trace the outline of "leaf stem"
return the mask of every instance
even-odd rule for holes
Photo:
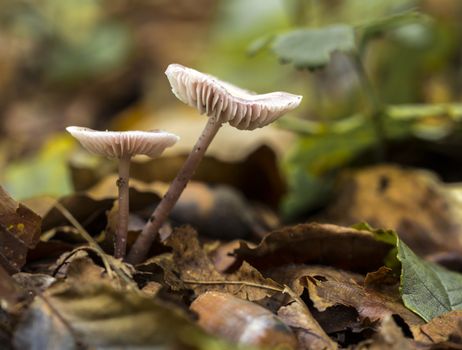
[[[215,281],[195,280],[182,280],[183,283],[190,284],[194,284],[215,285],[220,285],[224,284],[231,285],[240,285],[257,288],[265,289],[282,293],[284,293],[284,287],[278,287],[267,285],[252,282],[246,281],[227,281],[229,280],[221,281]]]
[[[358,75],[358,77],[364,92],[372,107],[372,122],[374,127],[374,131],[377,139],[377,158],[380,162],[384,160],[386,151],[386,137],[383,118],[383,112],[384,110],[383,105],[379,98],[367,73],[361,57],[357,51],[352,54],[354,65]]]

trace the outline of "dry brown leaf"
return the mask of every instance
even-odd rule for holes
[[[421,334],[416,337],[416,340],[427,343],[428,342],[437,344],[449,341],[451,336],[459,334],[457,335],[462,336],[462,310],[455,310],[435,318],[428,323],[420,327]]]
[[[402,331],[394,321],[391,316],[387,316],[387,317],[383,319],[377,333],[370,339],[362,342],[353,348],[355,350],[408,350],[417,349],[413,345],[410,340],[404,337]]]
[[[376,240],[370,232],[363,231],[334,225],[311,223],[288,227],[269,233],[256,248],[252,248],[246,243],[242,243],[240,248],[235,251],[238,262],[246,261],[260,271],[270,268],[290,264],[323,264],[358,272],[368,272],[376,270],[383,265],[383,260],[390,250],[391,246]]]
[[[14,280],[1,265],[0,268],[0,313],[1,309],[8,310],[19,300],[22,295],[21,290]]]
[[[297,271],[296,276],[300,276],[294,282],[308,289],[309,295],[315,307],[321,312],[335,305],[343,305],[355,308],[361,319],[368,319],[373,322],[377,320],[382,320],[395,314],[400,316],[406,323],[414,335],[418,335],[418,329],[424,322],[421,318],[406,308],[402,303],[401,299],[397,290],[395,294],[387,294],[379,292],[373,289],[369,289],[364,286],[364,280],[363,276],[349,272],[338,270],[330,267],[312,266],[308,266]]]
[[[0,185],[0,264],[10,273],[18,272],[25,263],[28,250],[34,248],[40,239],[41,218],[35,213],[23,204],[17,202],[11,198]]]
[[[198,297],[191,305],[191,310],[195,311],[199,317],[198,323],[203,329],[211,334],[217,335],[237,344],[244,344],[267,348],[295,349],[297,341],[290,328],[271,312],[261,306],[251,302],[240,299],[230,294],[217,292],[206,292]]]
[[[462,219],[461,213],[462,205],[446,186],[433,174],[427,171],[406,169],[390,165],[383,165],[347,172],[339,182],[336,198],[332,205],[322,217],[323,220],[341,225],[350,225],[360,222],[367,222],[374,227],[384,227],[396,230],[403,241],[410,246],[412,250],[419,254],[428,254],[443,250],[462,252]]]
[[[215,267],[220,273],[224,273],[228,268],[234,264],[236,259],[233,253],[240,245],[240,240],[233,240],[235,241],[225,242],[226,243],[217,242],[215,246],[213,247],[208,246],[203,248],[206,248],[209,256]]]
[[[338,348],[337,344],[328,337],[328,336],[311,314],[308,309],[297,302],[294,302],[286,306],[281,307],[278,311],[278,316],[288,325],[294,330],[299,343],[297,349],[302,350],[330,350]]]
[[[166,255],[162,262],[156,259],[147,262],[146,265],[157,260],[157,264],[161,265],[165,272],[171,276],[179,276],[173,281],[166,280],[172,287],[182,288],[181,283],[199,295],[207,291],[222,291],[250,301],[260,300],[266,297],[282,291],[282,287],[270,279],[264,278],[260,272],[247,263],[243,263],[241,267],[235,272],[231,274],[223,274],[217,271],[207,254],[205,250],[201,247],[197,238],[197,234],[191,227],[182,227],[174,230],[165,243],[173,249],[173,254],[170,260]]]
[[[72,349],[93,348],[98,349],[121,348],[201,349],[201,343],[206,342],[212,346],[218,346],[214,338],[206,335],[188,319],[182,310],[171,304],[160,303],[153,299],[144,297],[141,292],[134,290],[121,290],[113,288],[106,284],[93,284],[89,283],[76,285],[62,283],[53,286],[35,300],[27,311],[23,313],[15,330],[14,339],[15,349]]]

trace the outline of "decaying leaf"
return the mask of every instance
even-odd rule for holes
[[[398,292],[394,295],[381,293],[364,287],[364,281],[361,276],[327,267],[311,267],[305,270],[301,283],[308,288],[310,295],[315,307],[320,311],[324,310],[328,307],[338,304],[355,307],[360,317],[367,318],[372,321],[377,320],[382,320],[386,317],[395,314],[399,315],[408,325],[412,330],[423,323],[422,319],[406,308],[401,302]]]
[[[39,240],[40,236],[40,232],[41,218],[26,206],[13,200],[5,191],[1,186],[0,189],[0,265],[4,267],[9,273],[17,272],[25,264],[26,260],[27,251],[35,247]]]
[[[425,323],[422,319],[406,308],[401,301],[397,288],[395,289],[395,293],[384,293],[365,287],[363,276],[355,273],[339,270],[331,267],[323,266],[313,266],[293,265],[293,266],[275,269],[269,274],[274,280],[280,283],[288,284],[297,294],[301,295],[304,289],[307,289],[314,306],[318,311],[323,312],[332,307],[339,305],[355,308],[360,319],[372,322],[380,321],[395,314],[399,315],[406,323],[414,334],[418,334],[418,327]]]
[[[411,350],[416,348],[409,339],[405,337],[400,327],[396,324],[391,316],[388,316],[383,319],[378,330],[378,331],[372,338],[362,342],[353,348],[356,350]]]
[[[0,313],[4,309],[8,310],[12,306],[18,301],[22,294],[20,289],[13,279],[1,265],[0,267]]]
[[[462,207],[445,185],[431,173],[420,170],[407,169],[390,165],[381,165],[348,172],[343,175],[337,186],[336,198],[333,203],[322,217],[323,220],[341,225],[352,225],[359,222],[367,222],[374,227],[384,227],[396,230],[403,241],[419,254],[428,254],[440,251],[453,251],[462,252],[461,236],[462,226],[461,213]]]
[[[183,312],[172,305],[166,305],[145,297],[134,291],[113,289],[106,285],[90,284],[71,285],[64,284],[58,285],[48,290],[41,298],[37,298],[27,311],[23,314],[14,336],[14,345],[19,349],[54,349],[105,348],[124,347],[129,348],[142,347],[146,348],[177,349],[187,348],[196,349],[204,349],[214,346],[220,349],[232,349],[229,346],[202,332],[198,327],[191,323]]]
[[[217,292],[206,292],[198,297],[191,305],[191,310],[195,311],[199,317],[198,324],[205,330],[211,334],[217,335],[234,343],[251,345],[266,348],[296,349],[297,341],[290,328],[271,312],[263,307],[251,302],[240,299],[230,294]]]
[[[462,311],[458,310],[459,311],[452,311],[437,317],[432,320],[426,324],[420,327],[421,335],[417,340],[424,342],[428,342],[436,344],[445,342],[450,340],[451,335],[458,333],[462,336]]]
[[[385,257],[391,249],[391,245],[376,240],[373,234],[358,230],[334,225],[311,223],[309,224],[301,224],[285,228],[269,233],[256,248],[252,248],[246,243],[242,243],[240,248],[235,251],[238,263],[244,260],[260,271],[270,268],[290,264],[322,264],[337,267],[342,269],[360,272],[368,272],[376,270],[382,265]]]
[[[339,348],[336,343],[330,339],[323,329],[322,329],[306,307],[297,302],[294,302],[286,306],[281,307],[278,311],[278,316],[288,325],[293,329],[297,337],[299,343],[297,349],[304,350],[331,350]]]
[[[241,298],[252,301],[256,300],[260,300],[266,297],[282,292],[282,286],[269,279],[262,276],[260,272],[247,263],[243,263],[241,267],[233,273],[229,274],[219,273],[205,251],[200,245],[195,231],[189,227],[181,227],[173,231],[165,243],[173,249],[173,256],[164,255],[164,260],[154,259],[143,264],[147,265],[154,263],[163,268],[166,277],[171,276],[167,281],[172,288],[185,288],[181,285],[193,290],[197,296],[207,291],[219,291],[229,293]]]

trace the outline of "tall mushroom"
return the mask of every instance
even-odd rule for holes
[[[223,123],[227,122],[238,129],[251,130],[268,125],[287,112],[293,110],[300,104],[303,97],[284,92],[275,92],[259,95],[242,89],[211,76],[183,66],[178,64],[172,64],[167,67],[166,73],[175,96],[184,103],[196,108],[202,114],[206,114],[209,118],[207,123],[194,148],[171,184],[167,192],[151,216],[129,253],[127,260],[132,263],[140,263],[145,257],[159,229],[164,222],[183,191],[187,183],[194,173],[205,153],[207,148]]]
[[[82,146],[90,152],[110,158],[117,158],[119,161],[119,176],[117,183],[119,193],[118,197],[119,203],[118,221],[115,245],[114,256],[118,258],[124,258],[126,249],[128,224],[129,210],[129,177],[130,161],[133,156],[142,154],[154,158],[160,156],[166,148],[175,144],[180,139],[176,135],[163,131],[156,130],[150,131],[127,131],[123,132],[103,131],[98,131],[87,128],[74,126],[70,126],[65,129],[80,142]]]

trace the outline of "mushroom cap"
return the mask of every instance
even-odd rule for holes
[[[99,131],[88,128],[75,126],[70,126],[65,129],[79,141],[84,148],[93,153],[111,158],[115,158],[130,157],[141,154],[154,158],[162,154],[165,149],[175,144],[180,138],[172,133],[158,130],[146,131],[126,131],[122,132],[108,131]]]
[[[196,108],[202,114],[216,118],[219,123],[227,123],[239,129],[250,130],[268,125],[286,113],[297,108],[303,97],[285,92],[275,92],[264,94],[256,94],[220,80],[212,76],[178,64],[170,64],[165,73],[168,78],[175,96],[184,103]]]

